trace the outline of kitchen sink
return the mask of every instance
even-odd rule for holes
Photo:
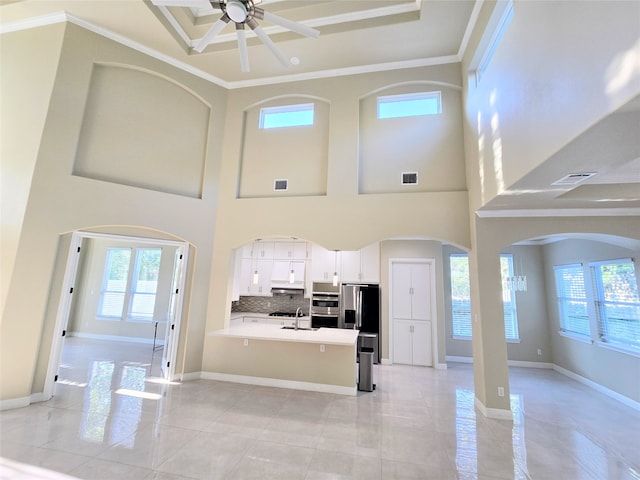
[[[314,331],[318,330],[318,328],[300,327],[297,330],[310,331]],[[296,330],[297,329],[293,326],[290,326],[289,325],[281,327],[281,329],[294,330]]]

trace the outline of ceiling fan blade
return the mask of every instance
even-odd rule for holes
[[[239,50],[241,69],[242,72],[249,72],[249,60],[247,48],[246,38],[246,34],[244,28],[244,24],[236,24],[236,28],[237,40]]]
[[[207,7],[211,3],[207,0],[151,0],[155,6],[178,7],[201,8]]]
[[[214,24],[206,33],[203,37],[196,45],[193,49],[199,53],[200,53],[205,49],[222,30],[225,26],[229,23],[230,19],[225,13],[221,18],[217,20]]]
[[[290,66],[290,62],[286,57],[281,50],[278,49],[274,43],[255,20],[251,19],[250,21],[246,22],[263,43],[267,46],[272,53],[280,62],[283,66],[288,67]]]
[[[271,23],[281,26],[301,35],[312,38],[318,38],[320,34],[318,30],[308,27],[296,22],[287,19],[274,14],[267,11],[263,11],[262,15],[265,20]]]

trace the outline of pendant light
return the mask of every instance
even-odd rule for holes
[[[292,284],[295,282],[295,272],[293,268],[292,257],[293,259],[293,254],[295,246],[295,244],[292,240],[292,244],[290,252],[289,251],[290,264],[289,283]]]
[[[338,286],[338,282],[337,265],[337,250],[334,250],[334,269],[333,280],[332,282],[333,286]]]
[[[257,261],[256,259],[255,267],[252,278],[252,284],[257,285],[259,281],[259,274],[257,268]],[[254,239],[252,250],[252,265],[253,263],[255,258],[256,242]]]

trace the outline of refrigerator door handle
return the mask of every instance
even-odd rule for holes
[[[358,289],[357,306],[356,327],[359,331],[362,325],[362,291]]]

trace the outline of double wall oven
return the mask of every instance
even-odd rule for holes
[[[315,282],[313,285],[310,308],[311,328],[338,328],[340,317],[340,286],[335,286],[331,283]]]

